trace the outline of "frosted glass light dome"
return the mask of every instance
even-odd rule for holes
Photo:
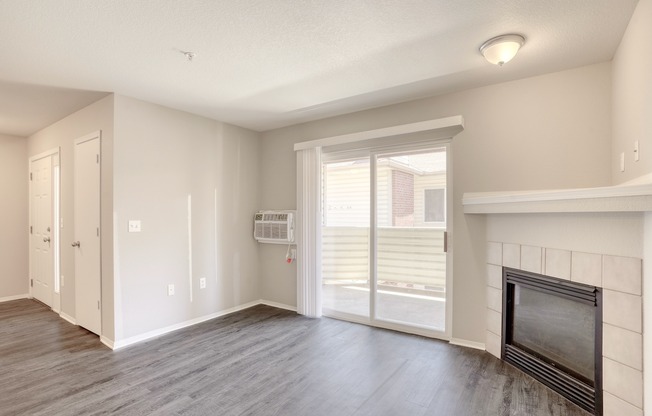
[[[480,51],[487,61],[493,64],[501,66],[505,63],[510,61],[516,54],[521,47],[525,43],[525,39],[523,36],[514,34],[509,34],[507,35],[502,35],[491,39],[487,41],[480,47]]]

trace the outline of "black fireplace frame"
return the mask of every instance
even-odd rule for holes
[[[503,267],[503,299],[501,357],[504,361],[509,363],[523,371],[591,413],[598,416],[602,416],[603,401],[602,392],[602,292],[599,288],[526,271]],[[595,306],[595,356],[594,387],[588,384],[565,371],[531,351],[512,345],[513,337],[513,308],[512,302],[515,284],[535,290]]]

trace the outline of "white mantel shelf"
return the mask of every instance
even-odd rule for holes
[[[642,185],[618,186],[591,188],[529,191],[464,193],[463,198],[464,214],[534,213],[587,212],[639,212],[652,211],[652,183]]]

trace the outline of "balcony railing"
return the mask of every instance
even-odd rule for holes
[[[379,227],[378,232],[378,283],[384,285],[396,285],[400,287],[411,287],[429,290],[443,290],[445,286],[446,257],[443,251],[444,231],[440,229],[426,228],[413,228]],[[357,227],[322,227],[322,277],[325,284],[363,283],[369,280],[369,228]]]

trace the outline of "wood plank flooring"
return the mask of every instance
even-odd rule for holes
[[[36,301],[20,300],[0,304],[0,415],[280,415],[341,416],[384,415],[401,416],[442,415],[588,415],[584,411],[519,371],[484,352],[450,345],[440,341],[324,318],[318,320],[305,318],[294,313],[265,306],[259,306],[200,324],[150,341],[113,352],[100,343],[98,337],[65,321]]]

